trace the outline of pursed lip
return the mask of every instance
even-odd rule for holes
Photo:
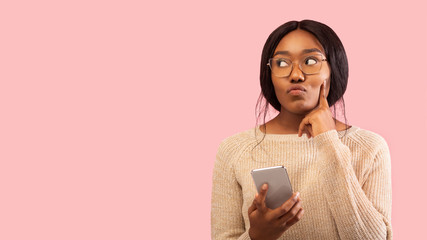
[[[288,93],[293,90],[299,90],[306,91],[306,90],[303,86],[299,85],[292,85],[294,86],[290,86],[287,90],[287,94]]]

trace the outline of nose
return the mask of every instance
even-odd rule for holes
[[[298,64],[297,63],[293,63],[292,71],[291,72],[289,76],[289,77],[291,81],[292,82],[305,81],[305,76],[301,70]]]

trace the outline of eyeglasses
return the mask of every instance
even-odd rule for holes
[[[312,74],[316,74],[320,72],[322,66],[322,62],[328,60],[322,57],[324,56],[319,54],[320,55],[315,55],[305,56],[301,57],[298,62],[300,70],[305,74],[309,75]],[[293,63],[290,59],[286,58],[270,58],[267,64],[270,68],[273,74],[277,77],[288,77],[291,73],[293,69]]]

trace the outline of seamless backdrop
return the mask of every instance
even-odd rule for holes
[[[328,24],[340,37],[348,54],[350,73],[348,89],[345,95],[346,115],[349,123],[379,133],[389,144],[392,160],[393,207],[392,220],[395,239],[418,239],[423,236],[427,197],[423,189],[426,181],[427,85],[426,77],[427,37],[427,20],[422,1],[186,1],[24,1],[19,0],[0,2],[0,239],[210,239],[210,202],[212,170],[217,149],[222,139],[255,126],[255,106],[259,93],[259,65],[262,48],[269,34],[278,26],[289,20],[313,19]]]

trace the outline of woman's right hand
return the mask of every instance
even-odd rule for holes
[[[268,188],[268,184],[264,184],[261,189],[260,193],[256,195],[252,205],[249,207],[248,212],[250,223],[249,235],[252,240],[256,240],[260,239],[267,240],[276,240],[288,229],[302,218],[304,211],[301,205],[302,201],[299,196],[298,192],[293,194],[285,203],[275,209],[266,208],[265,200]]]

